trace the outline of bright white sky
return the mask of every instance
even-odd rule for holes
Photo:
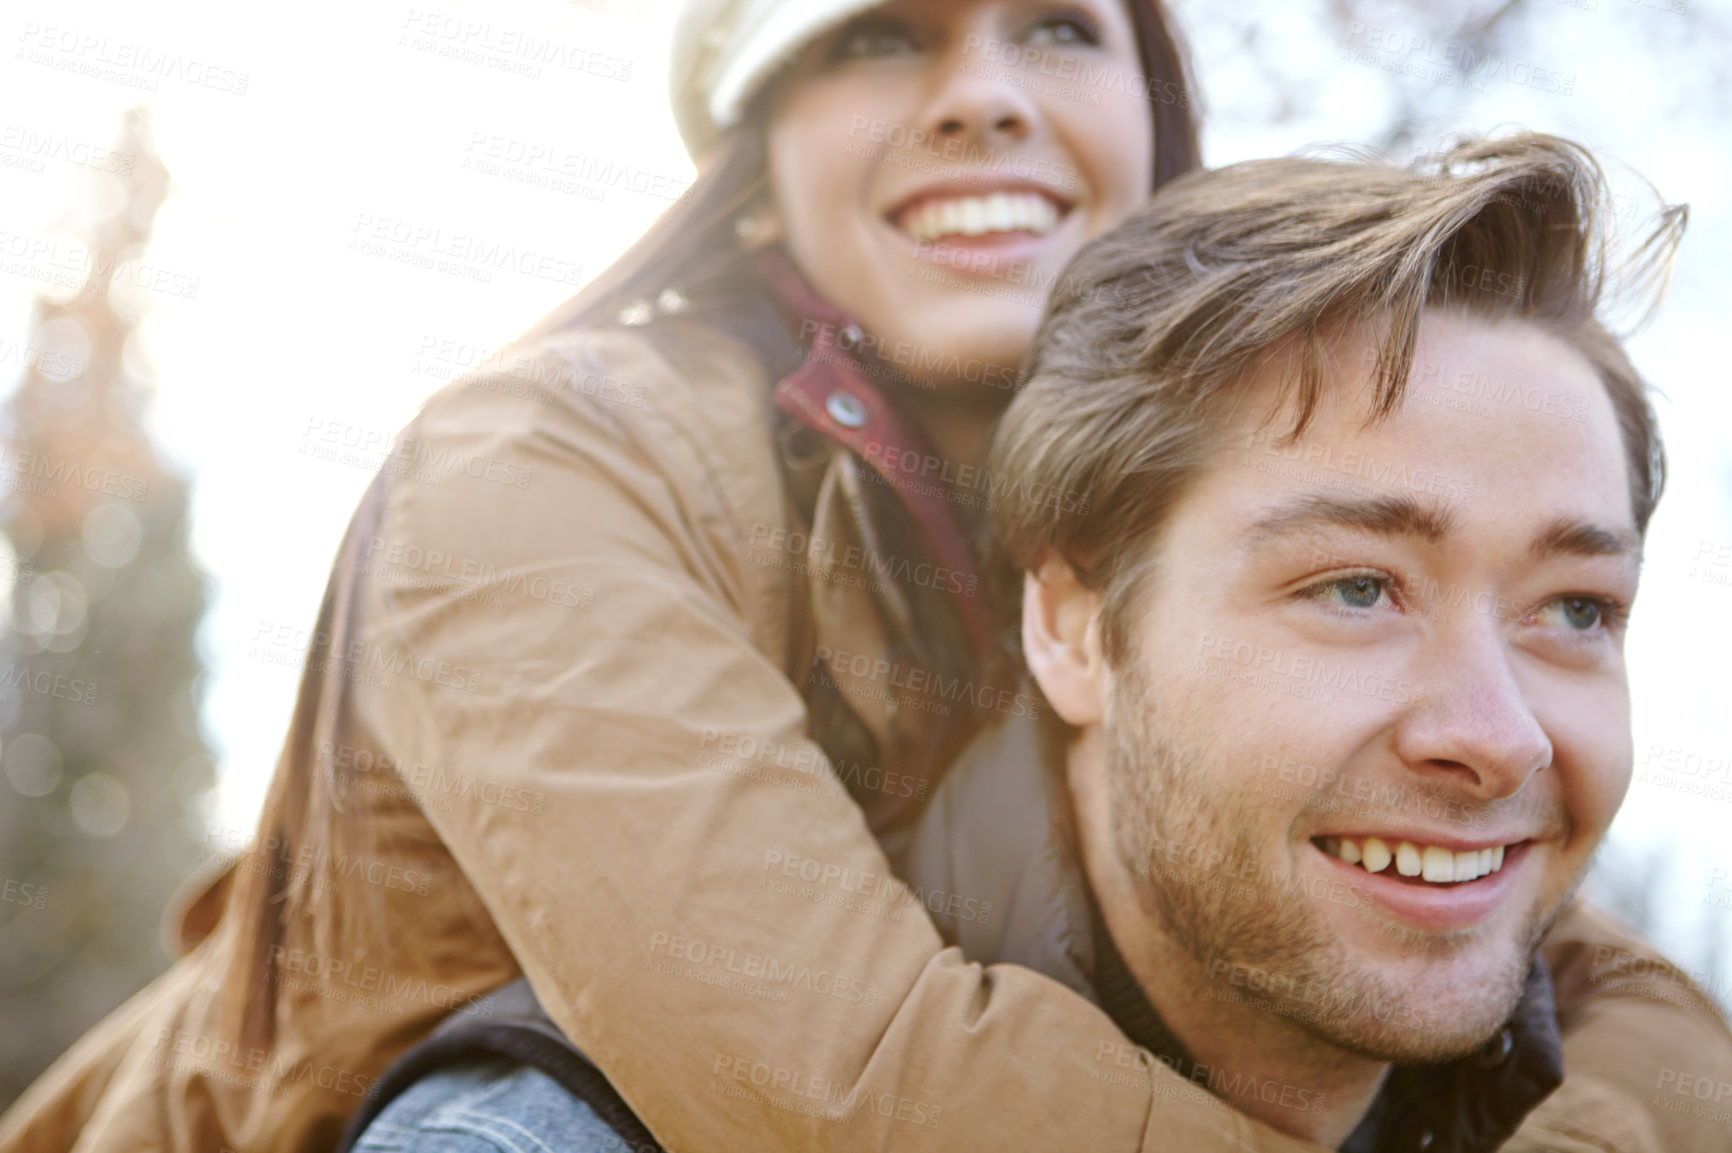
[[[338,539],[372,469],[315,459],[302,451],[324,434],[383,442],[451,372],[473,364],[571,293],[572,283],[495,269],[487,282],[350,249],[359,225],[381,221],[523,248],[592,276],[647,225],[666,201],[618,185],[596,195],[524,183],[474,167],[495,143],[507,156],[541,148],[554,167],[623,166],[658,188],[677,190],[692,172],[665,109],[666,0],[497,0],[416,5],[312,0],[269,12],[202,0],[167,0],[146,6],[111,0],[22,0],[0,23],[0,383],[11,387],[37,281],[18,256],[89,190],[86,171],[60,157],[112,145],[123,110],[147,100],[176,192],[161,211],[148,261],[171,275],[151,298],[143,345],[161,383],[150,422],[167,455],[194,480],[194,551],[211,575],[215,599],[201,638],[211,677],[203,718],[220,760],[221,786],[199,822],[238,836],[251,829],[287,725],[296,672],[250,654],[261,631],[311,626]],[[1732,689],[1732,585],[1702,578],[1732,579],[1732,402],[1720,343],[1732,294],[1726,122],[1686,92],[1656,105],[1671,79],[1664,54],[1645,60],[1629,51],[1680,17],[1651,2],[1599,0],[1594,8],[1548,3],[1532,50],[1494,64],[1480,92],[1445,129],[1515,123],[1568,135],[1650,177],[1670,200],[1691,202],[1693,224],[1668,306],[1633,349],[1658,387],[1673,476],[1650,535],[1643,591],[1630,644],[1638,770],[1653,748],[1720,761],[1718,801],[1638,782],[1614,831],[1625,844],[1675,848],[1665,943],[1686,963],[1699,957],[1704,902],[1731,876],[1732,737],[1719,721]],[[1270,0],[1227,22],[1204,0],[1179,4],[1191,25],[1208,107],[1207,159],[1213,163],[1291,151],[1312,142],[1369,140],[1391,117],[1390,55],[1344,59],[1354,46],[1318,33],[1316,18]],[[526,32],[599,56],[593,74],[542,64],[539,77],[508,72],[498,45]],[[1575,78],[1567,97],[1521,82],[1538,67]],[[1239,48],[1247,24],[1280,50],[1253,59]],[[1285,88],[1307,102],[1276,123],[1277,94]],[[46,161],[21,136],[62,140]],[[444,34],[465,24],[484,29],[468,39]],[[172,292],[197,277],[196,298]]]

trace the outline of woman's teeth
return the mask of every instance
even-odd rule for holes
[[[1436,846],[1423,846],[1404,840],[1395,842],[1392,850],[1389,843],[1378,837],[1355,838],[1328,837],[1323,840],[1323,850],[1349,864],[1358,865],[1373,873],[1381,873],[1393,863],[1398,874],[1405,877],[1420,877],[1427,882],[1450,883],[1473,880],[1501,870],[1507,846],[1459,852]]]
[[[1050,199],[1037,193],[995,192],[985,196],[967,196],[926,200],[903,215],[900,228],[918,242],[930,242],[949,235],[976,236],[994,232],[1025,231],[1037,236],[1047,235],[1058,225],[1060,210]]]

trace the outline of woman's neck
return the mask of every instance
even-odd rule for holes
[[[945,477],[967,489],[975,486],[965,478],[979,476],[985,465],[994,430],[1013,394],[1007,391],[966,385],[934,388],[900,386],[895,393],[895,404],[926,438],[942,466],[933,470],[935,475]],[[986,501],[955,501],[954,504],[972,529],[983,516]],[[978,482],[983,493],[989,491],[983,478]]]

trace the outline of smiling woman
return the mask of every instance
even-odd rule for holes
[[[221,1061],[187,1078],[154,1038],[193,1037],[286,1069],[304,1052],[370,1081],[447,1013],[525,972],[551,1015],[661,1138],[674,1146],[784,1148],[902,1143],[1001,1149],[1046,1139],[993,1105],[976,1114],[983,1083],[1056,1117],[1084,1101],[1073,1136],[1096,1148],[1142,1145],[1149,1096],[1095,1081],[1090,1056],[1114,1026],[1062,988],[1026,973],[980,974],[944,946],[890,874],[877,839],[904,830],[969,733],[1030,704],[990,668],[990,627],[966,518],[982,503],[950,500],[945,476],[977,474],[990,421],[1003,406],[1049,287],[1076,248],[1127,214],[1154,185],[1196,165],[1196,136],[1180,53],[1154,0],[945,0],[937,4],[696,0],[674,36],[675,112],[701,175],[626,255],[484,371],[441,391],[405,433],[420,449],[519,465],[523,491],[454,473],[436,487],[382,474],[365,499],[331,577],[289,738],[249,858],[189,903],[183,940],[203,946],[51,1074],[0,1131],[0,1145],[120,1134],[161,1147],[327,1148],[358,1102],[304,1079],[266,1096],[228,1089]],[[377,546],[475,559],[506,588],[539,578],[584,590],[578,605],[523,596],[489,612],[459,573],[366,563]],[[756,887],[766,845],[783,860],[822,861],[820,876],[883,879],[892,915]],[[351,666],[355,652],[475,670],[462,690]],[[326,883],[357,861],[409,867],[435,880],[422,893]],[[1191,1101],[1161,1131],[1197,1130],[1197,1150],[1224,1139],[1212,1109]],[[759,1067],[776,1087],[803,1085],[817,1110],[720,1080],[731,1069],[755,1087]],[[316,955],[322,973],[371,973],[361,999],[342,983],[305,980],[292,960]],[[408,789],[371,789],[356,749],[397,768]],[[626,382],[629,405],[578,386],[595,377]],[[107,1055],[137,1048],[136,1075],[116,1076]],[[531,811],[488,800],[504,793],[546,799]],[[469,782],[448,796],[427,782]]]
[[[1078,510],[1072,485],[976,484],[992,424],[1005,406],[1049,292],[1104,303],[1126,286],[1067,275],[1069,261],[1198,157],[1182,59],[1158,4],[1141,0],[695,0],[675,31],[674,104],[700,179],[621,260],[486,368],[439,391],[404,433],[420,455],[476,463],[427,481],[388,470],[364,497],[339,554],[308,652],[293,721],[252,848],[185,904],[182,962],[67,1056],[0,1126],[0,1148],[331,1149],[345,1130],[360,1148],[558,1148],[821,1149],[1315,1151],[1310,1143],[1228,1109],[1134,1047],[1119,1021],[1073,989],[1017,965],[982,967],[950,946],[927,912],[989,921],[1001,908],[964,889],[904,885],[887,859],[974,735],[1045,707],[1001,661],[971,521],[990,507]],[[1103,1054],[1125,1056],[1139,1078],[1103,1078]],[[413,671],[464,669],[459,683]]]

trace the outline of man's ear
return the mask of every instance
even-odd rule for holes
[[[1022,644],[1027,663],[1049,702],[1061,718],[1072,726],[1083,727],[1101,722],[1106,685],[1099,643],[1100,594],[1081,585],[1069,564],[1049,552],[1034,571],[1025,573],[1022,619]]]

